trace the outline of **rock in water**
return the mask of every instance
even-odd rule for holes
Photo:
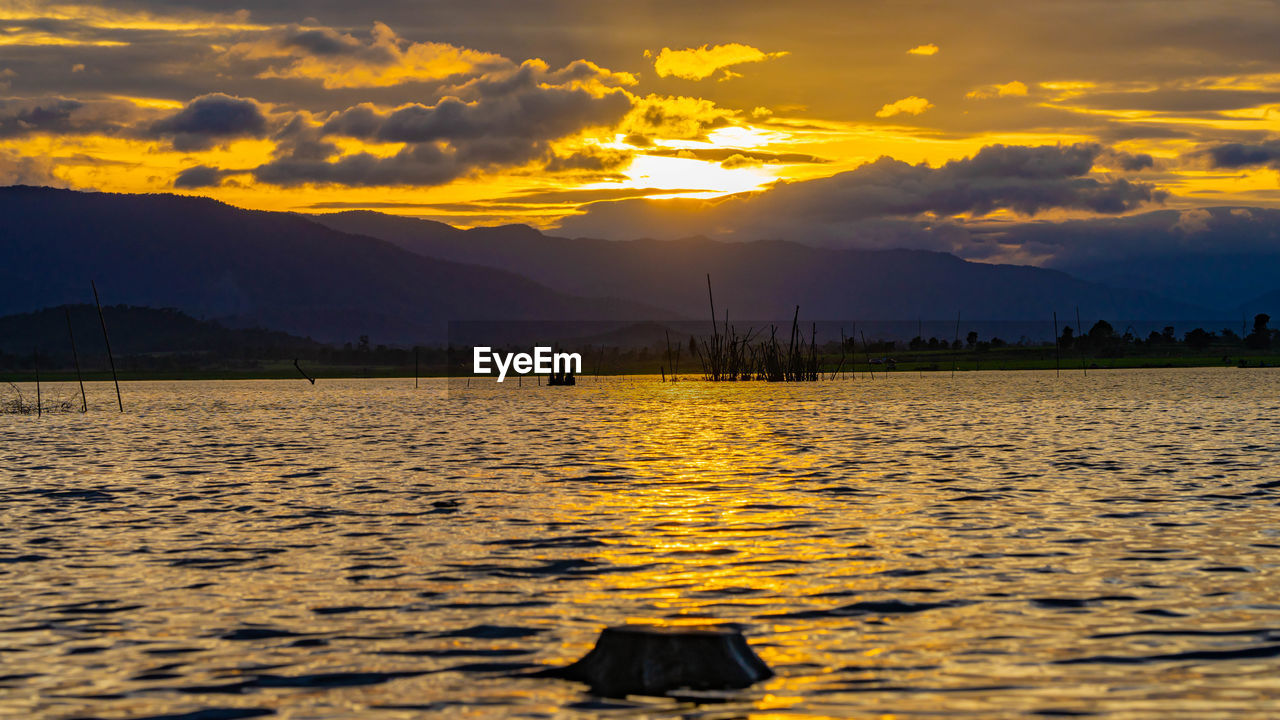
[[[624,625],[604,629],[592,650],[576,663],[545,674],[586,683],[594,694],[616,697],[632,694],[662,695],[678,689],[713,690],[744,688],[758,681],[772,677],[773,673],[748,645],[742,633],[735,629],[712,626],[680,626]]]

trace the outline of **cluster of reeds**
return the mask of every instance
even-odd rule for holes
[[[799,305],[796,308],[789,336],[785,343],[778,340],[777,326],[771,326],[769,337],[753,343],[754,327],[741,336],[729,321],[727,311],[721,327],[716,318],[709,274],[708,290],[712,316],[712,335],[694,342],[705,379],[713,382],[726,381],[760,380],[770,382],[816,381],[821,377],[816,341],[816,324],[812,325],[810,338],[806,342],[799,324]]]
[[[43,399],[39,393],[36,398],[32,399],[25,396],[17,386],[11,382],[7,382],[8,390],[0,399],[0,414],[39,415],[46,413],[54,413],[79,411],[83,403],[83,395],[77,394],[68,399]]]

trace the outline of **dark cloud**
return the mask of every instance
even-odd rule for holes
[[[175,179],[173,185],[176,188],[191,189],[218,186],[227,174],[226,171],[205,165],[198,165],[181,171]]]
[[[1204,152],[1210,159],[1213,167],[1233,169],[1246,167],[1267,165],[1280,168],[1280,140],[1273,140],[1254,144],[1240,143],[1227,143],[1208,148]]]
[[[454,156],[434,145],[425,144],[408,147],[389,158],[366,153],[358,153],[344,156],[333,161],[293,157],[282,157],[255,169],[252,174],[261,182],[284,186],[295,186],[308,183],[333,184],[353,186],[438,185],[457,178],[466,172],[467,168],[459,164]]]
[[[1154,168],[1154,158],[1149,154],[1144,153],[1138,154],[1133,154],[1125,152],[1113,152],[1111,157],[1120,169],[1129,172],[1136,172]]]
[[[1215,207],[1184,210],[1164,210],[1123,217],[1073,220],[1056,223],[1023,223],[989,227],[987,231],[993,240],[1009,250],[1014,248],[1045,265],[1065,268],[1104,263],[1127,258],[1150,256],[1211,255],[1254,253],[1276,254],[1277,243],[1280,239],[1280,212],[1256,208]]]
[[[116,101],[85,101],[63,98],[23,98],[0,100],[0,138],[16,137],[31,134],[46,134],[69,135],[96,133],[113,134],[124,132],[139,114],[133,104]]]
[[[764,192],[717,201],[651,202],[636,200],[592,204],[584,215],[567,218],[561,227],[575,234],[620,237],[714,234],[745,240],[768,237],[836,243],[856,232],[866,232],[866,222],[893,218],[983,216],[1002,209],[1029,216],[1050,209],[1084,210],[1107,214],[1124,213],[1165,196],[1149,184],[1119,179],[1106,180],[1087,175],[1104,149],[1099,145],[1079,144],[1068,146],[1027,147],[996,145],[983,148],[974,157],[951,161],[938,168],[910,164],[885,157],[854,170],[822,179],[778,184]]]
[[[630,98],[623,91],[610,91],[598,96],[585,90],[565,87],[516,87],[507,95],[487,95],[479,101],[467,102],[451,96],[432,106],[414,104],[383,114],[366,104],[344,111],[325,123],[325,132],[378,141],[419,143],[439,140],[458,141],[487,137],[520,137],[535,140],[556,139],[590,126],[605,126],[617,123],[631,106]]]
[[[302,28],[298,26],[292,26],[278,35],[278,41],[281,46],[296,48],[314,55],[355,55],[369,52],[378,48],[371,49],[351,36],[339,33],[331,28]],[[392,60],[391,56],[385,53],[376,59],[388,62]]]
[[[633,155],[629,152],[601,148],[593,146],[589,146],[576,152],[566,155],[554,155],[544,166],[544,170],[552,173],[575,172],[606,173],[619,170],[631,162]]]
[[[936,169],[923,165],[911,165],[885,157],[855,170],[823,179],[781,185],[759,197],[763,204],[777,209],[792,208],[791,212],[835,221],[885,216],[909,216],[924,213],[946,216],[963,214],[984,215],[997,210],[1010,210],[1023,215],[1032,215],[1050,208],[1080,209],[1101,213],[1121,213],[1163,196],[1149,185],[1121,180],[1106,181],[1086,176],[1102,149],[1100,145],[1079,145],[1030,147],[996,145],[983,148],[972,158],[951,161]]]
[[[385,185],[438,185],[479,170],[519,166],[539,160],[551,172],[574,171],[606,172],[620,167],[630,156],[625,153],[588,148],[566,156],[553,153],[550,143],[593,127],[615,126],[632,108],[631,96],[622,89],[607,87],[614,75],[590,63],[575,63],[553,72],[542,63],[532,60],[514,72],[486,75],[457,89],[470,99],[450,95],[433,105],[413,103],[386,112],[366,102],[333,114],[317,127],[296,117],[280,132],[276,159],[254,171],[257,180],[280,185],[295,185],[310,182],[362,186]],[[337,148],[324,137],[344,136],[366,141],[406,144],[402,151],[389,158],[363,153],[334,158]]]
[[[0,137],[12,137],[35,132],[66,134],[76,130],[71,119],[74,112],[83,107],[83,103],[74,100],[62,99],[53,99],[34,104],[6,102],[0,103]]]
[[[149,128],[152,135],[171,139],[174,148],[180,151],[193,151],[207,149],[218,142],[240,137],[263,137],[267,130],[267,118],[256,101],[217,93],[212,93],[195,98],[177,113],[153,123]]]

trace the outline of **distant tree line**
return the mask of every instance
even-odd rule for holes
[[[1178,337],[1173,326],[1166,326],[1160,332],[1152,331],[1144,338],[1137,336],[1131,328],[1119,333],[1107,320],[1099,320],[1085,334],[1080,334],[1070,325],[1065,326],[1057,340],[1058,349],[1104,358],[1153,352],[1169,352],[1183,349],[1206,351],[1211,348],[1263,351],[1280,348],[1280,329],[1269,328],[1271,316],[1262,312],[1254,317],[1252,332],[1242,337],[1228,327],[1217,333],[1198,327]],[[963,340],[915,337],[905,344],[905,349],[912,351],[956,351],[965,350],[981,352],[1008,347],[1011,343],[999,337],[981,339],[977,331],[968,331]],[[847,349],[878,353],[891,352],[900,348],[896,341],[875,341],[857,343],[851,338],[846,341]],[[1023,339],[1013,344],[1024,346],[1030,344]]]

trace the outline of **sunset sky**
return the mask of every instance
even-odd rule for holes
[[[1267,1],[1179,2],[666,2],[298,2],[286,0],[247,7],[209,0],[68,4],[7,0],[0,7],[0,181],[122,192],[175,192],[207,195],[246,208],[311,212],[366,208],[469,225],[522,222],[571,234],[629,237],[701,233],[741,239],[795,234],[821,242],[908,243],[921,231],[945,238],[952,229],[1127,216],[1162,208],[1178,211],[1164,230],[1189,234],[1222,215],[1280,206],[1280,5]],[[1034,249],[988,253],[1035,262]]]

